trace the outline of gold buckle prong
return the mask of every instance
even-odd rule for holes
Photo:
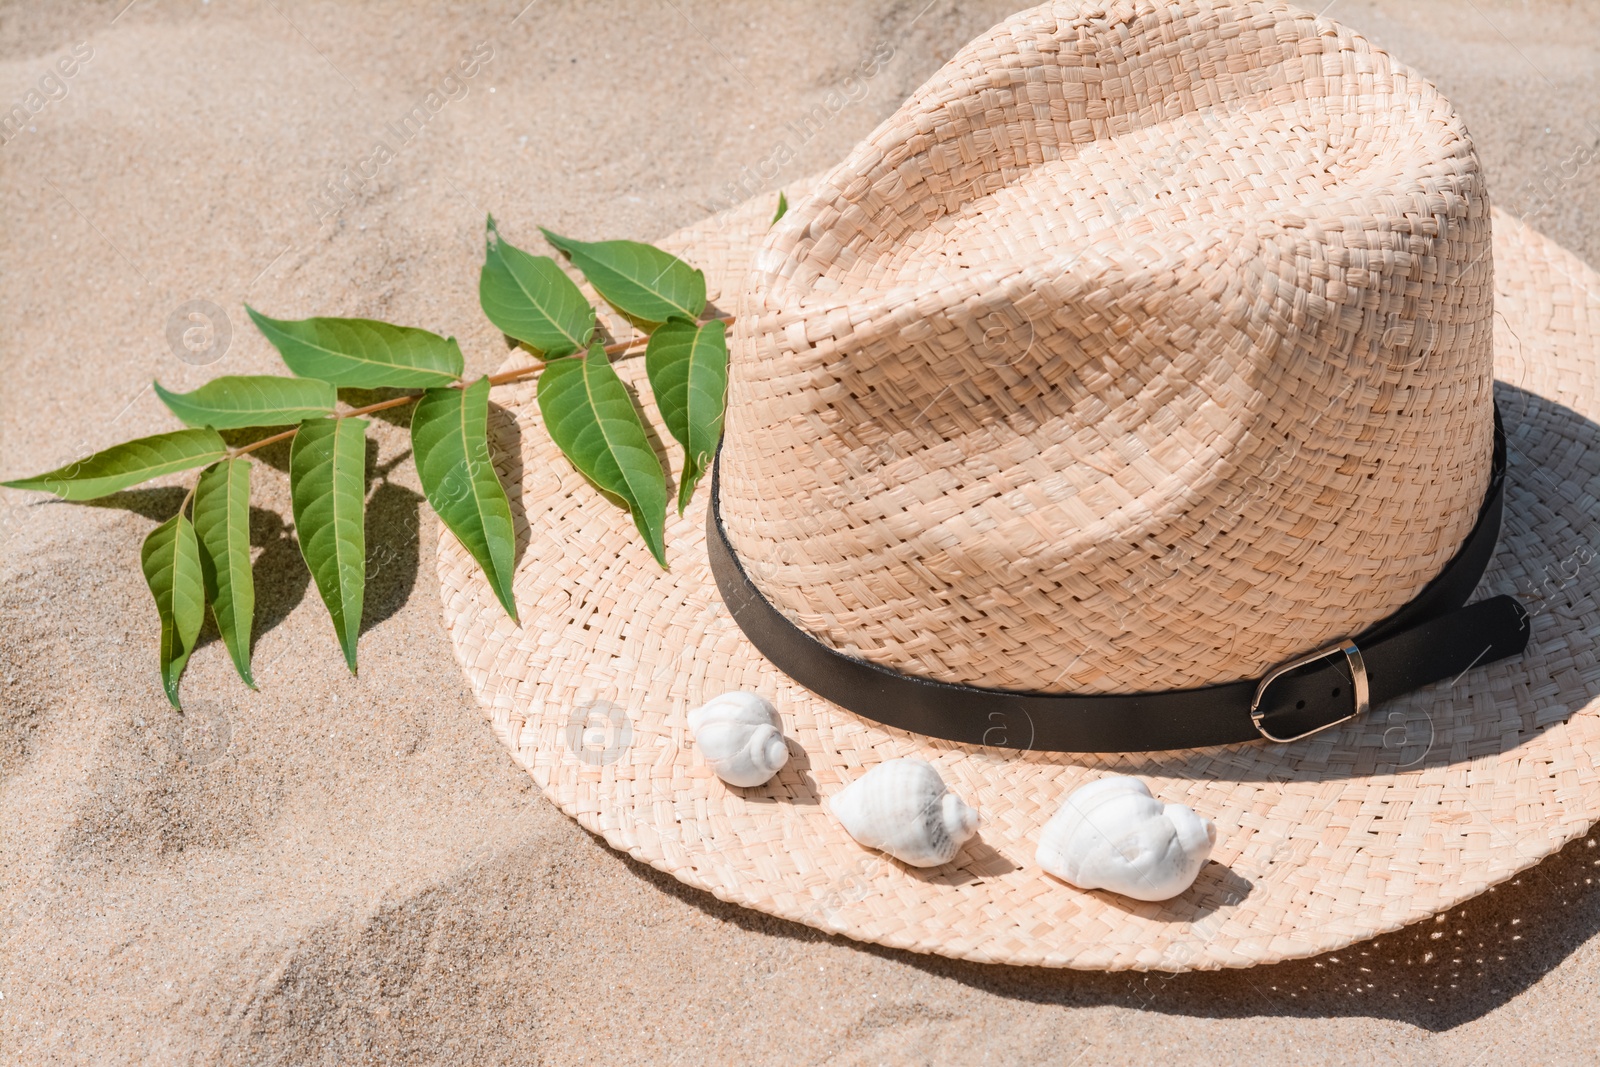
[[[1278,665],[1268,672],[1257,685],[1250,711],[1251,723],[1264,738],[1277,743],[1287,743],[1299,740],[1364,715],[1370,710],[1370,690],[1368,674],[1360,651],[1351,639],[1342,639],[1322,648]],[[1291,737],[1278,737],[1269,732],[1263,724],[1265,712],[1261,710],[1262,698],[1272,683],[1282,676],[1298,668],[1340,653],[1346,656],[1352,671],[1354,708],[1351,714]]]

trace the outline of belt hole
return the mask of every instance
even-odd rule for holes
[[[1332,691],[1332,696],[1337,697],[1341,694],[1341,687],[1335,687]]]
[[[1296,708],[1298,710],[1304,709],[1306,703],[1304,699],[1297,701]]]

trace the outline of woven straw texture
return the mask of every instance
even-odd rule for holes
[[[745,640],[719,601],[704,555],[705,489],[683,518],[668,517],[669,573],[654,564],[626,515],[605,501],[562,459],[540,424],[531,383],[495,390],[494,447],[518,515],[520,629],[507,619],[471,559],[447,533],[438,558],[447,626],[467,675],[500,738],[553,802],[611,845],[724,899],[865,941],[983,961],[1085,968],[1178,970],[1248,965],[1327,951],[1443,910],[1538,861],[1600,819],[1599,608],[1578,578],[1593,561],[1600,480],[1599,276],[1531,230],[1496,214],[1493,241],[1493,363],[1512,445],[1504,535],[1479,594],[1518,593],[1535,617],[1529,652],[1379,707],[1370,717],[1292,746],[1251,745],[1159,754],[1092,756],[974,749],[885,729],[819,700],[775,671]],[[1218,847],[1193,888],[1173,901],[1147,904],[1064,886],[1033,864],[1037,833],[1071,789],[1108,773],[1139,774],[1162,799],[1189,804],[1218,824]],[[953,789],[984,812],[985,826],[950,866],[920,872],[859,847],[827,812],[827,798],[880,761],[913,754],[933,761]],[[773,781],[754,790],[725,787],[696,752],[684,720],[691,707],[734,688],[759,691],[777,705],[792,759]],[[726,308],[741,291],[771,214],[765,200],[694,226],[664,243],[706,270],[714,298]],[[1455,312],[1439,297],[1441,322],[1473,323],[1447,346],[1439,332],[1394,343],[1414,353],[1381,372],[1393,405],[1436,358],[1454,360],[1456,378],[1472,378],[1471,345],[1482,318],[1466,299]],[[777,402],[784,389],[841,398],[814,367],[791,380],[760,378],[783,355],[741,323],[733,349],[738,403]],[[1473,512],[1482,494],[1448,486],[1477,480],[1483,449],[1416,479],[1412,497]],[[1365,433],[1359,404],[1338,399],[1337,386],[1318,401],[1338,416],[1302,441]],[[1386,527],[1365,532],[1374,553],[1421,536],[1388,497]],[[1267,11],[1260,39],[1323,42],[1344,32],[1299,37],[1301,19]],[[962,463],[976,440],[945,458],[906,437],[896,447],[926,470]],[[1373,260],[1307,277],[1302,297],[1329,297],[1335,274],[1373,277]],[[839,171],[789,196],[808,212],[836,193]],[[1167,554],[1145,591],[1196,572],[1196,561]],[[1314,548],[1339,525],[1329,505],[1296,536]],[[1445,384],[1424,404],[1440,436],[1457,432],[1435,394],[1472,397]],[[1156,424],[1178,435],[1207,416],[1171,406]],[[1364,44],[1342,61],[1399,76]],[[1438,527],[1416,557],[1452,550],[1459,535]],[[1431,268],[1419,258],[1404,298],[1421,300]],[[618,370],[647,397],[641,360],[621,360]],[[1256,474],[1273,489],[1303,476],[1267,466]],[[819,559],[792,549],[764,577]],[[1484,262],[1457,264],[1453,278],[1489,278]],[[1078,464],[1119,455],[1074,446]],[[1381,321],[1344,307],[1356,332]],[[1101,391],[1123,388],[1102,360]],[[1451,448],[1412,434],[1406,448]],[[1413,458],[1384,452],[1385,471]],[[1469,146],[1457,159],[1476,182]],[[1198,472],[1192,484],[1230,495]],[[1139,244],[1126,234],[1106,255]],[[1460,223],[1487,236],[1488,219]],[[862,574],[855,591],[881,595]],[[729,444],[742,423],[730,408]],[[1412,74],[1413,94],[1432,94]]]
[[[1049,5],[1016,16],[966,47],[793,208],[756,254],[757,279],[739,304],[723,466],[723,520],[752,580],[790,619],[839,650],[929,678],[1030,691],[1139,692],[1238,680],[1388,616],[1438,573],[1471,530],[1489,475],[1492,311],[1489,205],[1473,148],[1457,115],[1430,84],[1336,23],[1277,4]]]

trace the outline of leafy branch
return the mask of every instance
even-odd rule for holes
[[[179,707],[179,682],[209,609],[240,678],[250,687],[254,586],[247,527],[253,451],[290,440],[289,487],[296,537],[350,670],[355,672],[366,575],[365,493],[366,415],[411,405],[412,452],[427,502],[480,566],[505,611],[518,620],[512,585],[515,545],[511,505],[489,455],[488,406],[491,386],[537,377],[537,400],[545,425],[562,453],[604,496],[628,510],[653,556],[666,567],[664,531],[669,485],[638,410],[610,361],[641,353],[664,424],[685,451],[677,500],[681,515],[720,441],[727,379],[726,318],[707,317],[704,274],[658,248],[633,241],[583,242],[542,231],[606,302],[644,335],[604,346],[597,342],[598,316],[572,278],[550,257],[530,254],[503,240],[491,216],[479,286],[480,306],[492,324],[535,356],[535,364],[467,382],[458,342],[421,329],[360,318],[274,319],[246,306],[253,323],[278,351],[291,375],[223,376],[184,394],[153,384],[159,398],[186,428],[112,446],[44,474],[0,484],[83,502],[166,475],[202,469],[173,516],[150,532],[141,549],[141,565],[161,623],[159,670],[168,700]],[[339,388],[417,390],[366,405],[339,411]],[[218,431],[286,428],[234,447]]]

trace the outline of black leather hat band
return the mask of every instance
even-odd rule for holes
[[[756,648],[791,679],[842,708],[892,727],[967,744],[1046,751],[1095,752],[1157,751],[1259,740],[1295,740],[1344,721],[1374,705],[1433,682],[1455,678],[1476,666],[1523,652],[1529,636],[1528,614],[1513,597],[1502,595],[1463,607],[1488,566],[1498,539],[1504,496],[1506,441],[1497,408],[1491,480],[1477,522],[1451,562],[1415,598],[1385,620],[1343,641],[1275,669],[1263,678],[1189,689],[1131,694],[1055,694],[951,684],[910,675],[839,652],[792,623],[754,586],[728,540],[720,518],[720,454],[713,467],[707,543],[712,574],[734,619]]]

